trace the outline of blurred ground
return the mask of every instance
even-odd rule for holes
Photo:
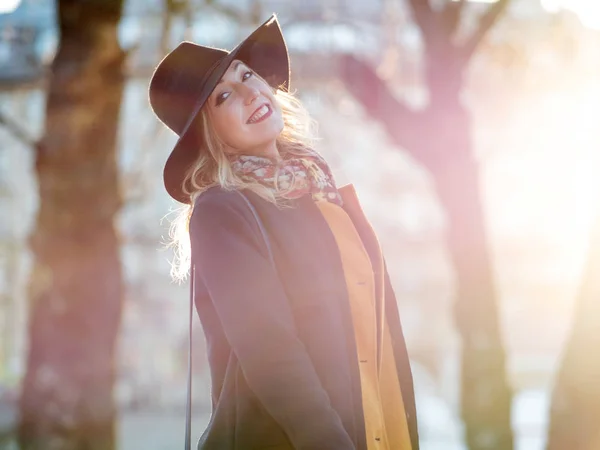
[[[119,450],[169,450],[184,447],[185,418],[183,409],[180,413],[176,412],[148,411],[128,411],[121,413],[118,438]],[[209,419],[210,413],[206,412],[194,411],[193,416],[192,439],[192,448],[196,448],[196,444]]]
[[[185,414],[183,405],[174,405],[169,408],[144,408],[138,409],[128,408],[122,409],[119,415],[118,434],[118,450],[167,450],[183,448],[185,427]],[[457,426],[454,414],[441,399],[433,395],[423,393],[421,389],[418,399],[421,440],[421,450],[466,450],[460,439],[461,430]],[[515,450],[544,450],[547,422],[546,418],[549,400],[548,392],[540,389],[530,389],[517,393],[513,406],[513,427],[516,437]],[[193,411],[192,432],[192,448],[196,447],[197,442],[208,423],[211,414],[207,407],[198,407]],[[0,447],[4,450],[16,450],[16,447],[2,447],[2,433],[15,421],[15,409],[5,402],[0,402]]]

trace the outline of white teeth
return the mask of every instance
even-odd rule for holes
[[[248,123],[253,123],[255,122],[264,116],[269,110],[269,109],[268,105],[263,105],[262,107],[258,109],[256,113],[251,116],[251,117],[248,121]]]

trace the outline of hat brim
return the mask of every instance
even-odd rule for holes
[[[273,88],[289,89],[290,75],[288,52],[282,32],[275,15],[273,15],[219,62],[207,80],[201,96],[197,101],[193,111],[189,119],[165,164],[163,174],[164,185],[170,196],[181,203],[190,203],[190,195],[185,193],[183,183],[188,171],[196,160],[201,150],[201,133],[198,125],[199,113],[216,86],[233,61],[239,60],[245,63],[270,84]]]

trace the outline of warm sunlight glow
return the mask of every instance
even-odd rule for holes
[[[552,242],[555,248],[582,249],[588,242],[590,229],[597,211],[599,183],[595,168],[600,164],[600,157],[597,151],[598,138],[597,129],[597,105],[600,100],[600,90],[594,86],[583,86],[548,94],[528,107],[524,104],[514,120],[513,127],[522,128],[517,134],[519,142],[513,142],[515,153],[508,151],[498,154],[490,168],[489,175],[495,190],[490,192],[490,212],[493,224],[511,236],[533,236],[543,242]],[[579,270],[576,264],[563,254],[561,271]],[[526,132],[525,128],[538,132]],[[579,256],[571,252],[572,257]]]
[[[554,13],[559,11],[562,9],[571,11],[576,14],[583,24],[589,28],[600,29],[600,0],[541,0],[542,7],[546,10]],[[467,0],[472,3],[494,3],[499,0]],[[460,0],[451,0],[455,2]]]
[[[21,0],[0,0],[0,14],[4,14],[11,13],[15,10],[17,9],[21,2]]]
[[[541,2],[543,7],[547,10],[552,12],[556,12],[562,9],[570,10],[576,14],[584,25],[591,28],[600,29],[600,2],[596,0],[542,0]]]

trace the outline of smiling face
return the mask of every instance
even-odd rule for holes
[[[210,96],[206,104],[208,114],[210,122],[221,141],[225,144],[227,153],[264,156],[278,159],[276,140],[283,129],[284,125],[281,109],[276,100],[272,88],[241,61],[234,60]]]

